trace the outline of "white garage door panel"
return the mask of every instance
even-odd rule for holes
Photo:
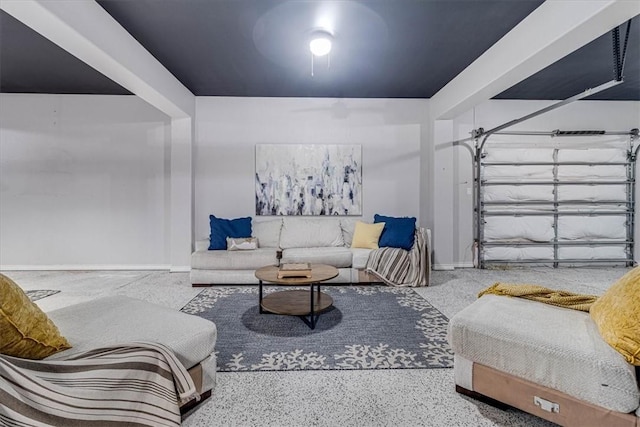
[[[485,240],[508,241],[524,241],[547,242],[553,240],[554,236],[553,225],[553,217],[539,217],[535,216],[523,217],[511,217],[499,216],[497,217],[487,217],[485,220],[484,234]]]
[[[552,247],[542,247],[538,246],[532,247],[510,246],[500,246],[498,247],[487,247],[484,252],[485,256],[485,260],[489,261],[494,260],[511,260],[515,261],[522,260],[548,260],[552,261],[554,257],[554,252]]]
[[[484,170],[483,177],[488,180],[507,180],[518,181],[523,180],[527,181],[532,180],[549,180],[553,179],[553,166],[487,166]]]
[[[557,156],[558,162],[592,162],[596,163],[625,162],[627,161],[627,155],[626,150],[610,148],[606,149],[592,149],[559,149]]]
[[[521,149],[499,148],[486,149],[484,160],[486,162],[522,163],[523,162],[554,162],[553,158],[554,154],[553,149],[546,148],[540,149]]]
[[[604,180],[626,180],[626,167],[621,165],[609,166],[593,165],[595,166],[581,166],[568,165],[564,166],[558,166],[557,177],[563,180],[589,180],[593,181]]]
[[[558,255],[559,259],[585,259],[589,260],[606,259],[625,259],[626,255],[625,248],[621,246],[608,246],[586,247],[575,247],[560,247],[558,250]]]
[[[626,239],[626,218],[622,216],[581,217],[572,216],[570,217],[562,217],[558,219],[558,238],[568,240],[586,240],[609,239]]]
[[[592,186],[578,185],[565,185],[558,188],[558,201],[574,200],[597,201],[625,201],[627,196],[626,195],[625,186],[619,185],[596,185]]]
[[[540,201],[538,200],[550,201],[554,201],[553,188],[549,186],[538,186],[534,185],[522,186],[508,186],[486,186],[483,192],[485,201],[500,202],[533,201]]]

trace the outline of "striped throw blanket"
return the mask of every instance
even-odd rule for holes
[[[509,284],[498,282],[479,293],[478,297],[488,294],[517,297],[540,302],[565,308],[588,312],[592,304],[597,300],[597,296],[591,295],[578,294],[566,291],[549,289],[538,285],[528,284]]]
[[[169,348],[156,343],[137,342],[129,344],[96,349],[75,356],[66,360],[47,361],[29,360],[0,355],[0,425],[13,426],[104,426],[125,425],[140,426],[179,426],[181,422],[179,402],[198,398],[193,381],[184,367]]]
[[[365,270],[369,273],[373,274],[386,284],[393,286],[418,287],[423,286],[428,286],[428,275],[430,268],[430,259],[426,242],[426,237],[422,231],[418,229],[415,234],[415,239],[413,247],[410,251],[398,248],[385,247],[371,251],[367,263]]]

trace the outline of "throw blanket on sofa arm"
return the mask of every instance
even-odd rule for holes
[[[524,284],[520,285],[516,284],[507,284],[498,282],[479,293],[478,297],[488,294],[517,297],[523,298],[540,302],[565,308],[588,312],[592,304],[597,300],[597,296],[578,294],[565,291],[549,289],[538,285]]]
[[[387,284],[393,286],[415,287],[428,286],[428,275],[430,268],[430,260],[428,247],[425,232],[420,229],[416,229],[414,245],[410,251],[398,248],[385,247],[373,250],[369,255],[365,271],[374,275]]]
[[[48,361],[44,360],[30,360],[0,355],[0,424],[15,425],[73,425],[108,426],[131,423],[137,425],[160,426],[179,426],[181,422],[179,403],[199,397],[189,374],[170,349],[160,344],[144,342],[115,346],[92,350],[65,360]]]

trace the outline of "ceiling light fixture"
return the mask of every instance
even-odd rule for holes
[[[325,31],[319,31],[314,33],[313,32],[309,45],[311,53],[315,56],[322,56],[326,55],[331,51],[332,45],[332,35]]]
[[[316,57],[320,57],[327,56],[327,68],[331,67],[330,66],[330,59],[329,54],[331,50],[332,46],[332,42],[333,36],[327,31],[323,30],[319,30],[312,33],[310,39],[309,46],[311,53],[311,76],[314,77],[314,61]]]

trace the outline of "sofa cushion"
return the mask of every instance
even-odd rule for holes
[[[226,250],[227,248],[226,237],[234,237],[238,238],[243,237],[251,237],[251,217],[246,217],[234,219],[226,219],[218,218],[213,215],[210,215],[210,241],[209,250]]]
[[[590,310],[591,317],[598,327],[600,333],[605,341],[624,356],[629,363],[640,366],[640,266],[627,273],[609,288],[592,306]]]
[[[18,285],[7,276],[0,274],[0,354],[29,359],[42,359],[62,350],[70,348],[70,344],[60,332],[53,321],[34,303],[30,299]]]
[[[601,338],[596,326],[587,313],[522,299],[486,294],[451,318],[449,326],[449,341],[455,353],[469,360],[559,391],[579,399],[610,410],[626,413],[634,411],[640,403],[640,396],[633,367]]]
[[[361,269],[365,269],[368,259],[369,255],[373,249],[355,248],[351,248],[352,256],[352,268]]]
[[[346,247],[351,247],[352,242],[356,224],[359,220],[355,218],[341,218],[340,223],[342,231],[344,243]]]
[[[378,244],[381,247],[394,247],[409,250],[413,247],[415,235],[416,221],[416,217],[391,217],[375,214],[374,217],[374,223],[385,223],[383,231]]]
[[[348,248],[342,247],[321,247],[317,248],[291,248],[283,250],[282,263],[304,263],[304,262],[320,264],[325,264],[333,266],[337,268],[342,268],[351,267],[352,261],[352,253]]]
[[[279,243],[282,226],[282,219],[280,218],[273,220],[259,221],[253,220],[252,225],[252,235],[258,238],[260,248],[261,247],[278,247]]]
[[[213,353],[217,335],[216,324],[202,318],[137,299],[121,296],[113,296],[96,299],[65,307],[49,312],[49,317],[55,321],[74,347],[49,357],[48,360],[62,360],[71,356],[94,348],[136,341],[154,341],[166,345],[173,350],[180,361],[189,369],[207,358]]]
[[[191,269],[230,270],[252,270],[269,265],[275,265],[277,261],[276,256],[277,248],[257,248],[259,249],[248,251],[195,251],[191,257]]]
[[[344,247],[344,242],[339,218],[331,218],[321,219],[296,217],[298,218],[284,218],[280,239],[280,247],[284,249],[291,248],[337,247]]]
[[[204,239],[196,240],[195,245],[195,250],[197,251],[204,250],[208,250],[208,248],[210,244],[209,238]]]

